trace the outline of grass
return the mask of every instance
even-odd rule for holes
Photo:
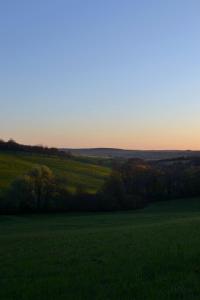
[[[172,300],[179,299],[188,300],[199,299],[200,291],[200,199],[183,200],[157,203],[139,211],[133,212],[104,213],[92,214],[73,214],[22,216],[0,216],[0,299],[6,300],[65,299],[121,299],[147,300],[166,299]]]
[[[37,164],[42,164],[47,166],[54,171],[56,175],[64,177],[67,179],[69,186],[72,190],[78,185],[83,185],[87,190],[91,192],[95,192],[102,184],[106,176],[108,176],[110,169],[108,168],[85,162],[81,162],[76,160],[59,158],[54,156],[48,156],[36,154],[32,154],[20,153],[16,154],[12,153],[6,153],[0,152],[0,189],[3,189],[9,186],[10,183],[17,177],[25,173],[32,168]]]

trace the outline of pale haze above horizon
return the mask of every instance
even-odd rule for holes
[[[171,0],[167,1],[153,0],[37,0],[2,0],[0,6],[0,138],[6,140],[13,137],[18,143],[31,144],[41,144],[51,146],[71,148],[108,147],[130,149],[200,149],[200,1]]]

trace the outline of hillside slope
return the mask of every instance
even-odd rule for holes
[[[102,184],[105,178],[110,172],[109,168],[104,167],[91,164],[71,159],[60,158],[56,156],[50,156],[37,154],[17,153],[10,153],[0,152],[0,189],[3,189],[9,186],[10,183],[17,177],[23,174],[35,166],[35,165],[40,164],[48,166],[56,175],[64,177],[67,179],[69,186],[72,190],[78,185],[83,185],[88,191],[93,192],[97,190]]]

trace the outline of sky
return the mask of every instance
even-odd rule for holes
[[[12,138],[21,143],[28,144],[41,144],[50,146],[75,148],[84,147],[113,147],[129,149],[200,149],[200,4],[200,0],[47,0],[0,0],[0,138],[5,140]]]

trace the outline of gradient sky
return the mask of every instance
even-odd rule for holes
[[[79,147],[113,147],[143,149],[200,149],[200,0],[70,0],[0,0],[0,138],[6,139],[13,138],[20,142],[28,144],[42,144],[52,146]]]

